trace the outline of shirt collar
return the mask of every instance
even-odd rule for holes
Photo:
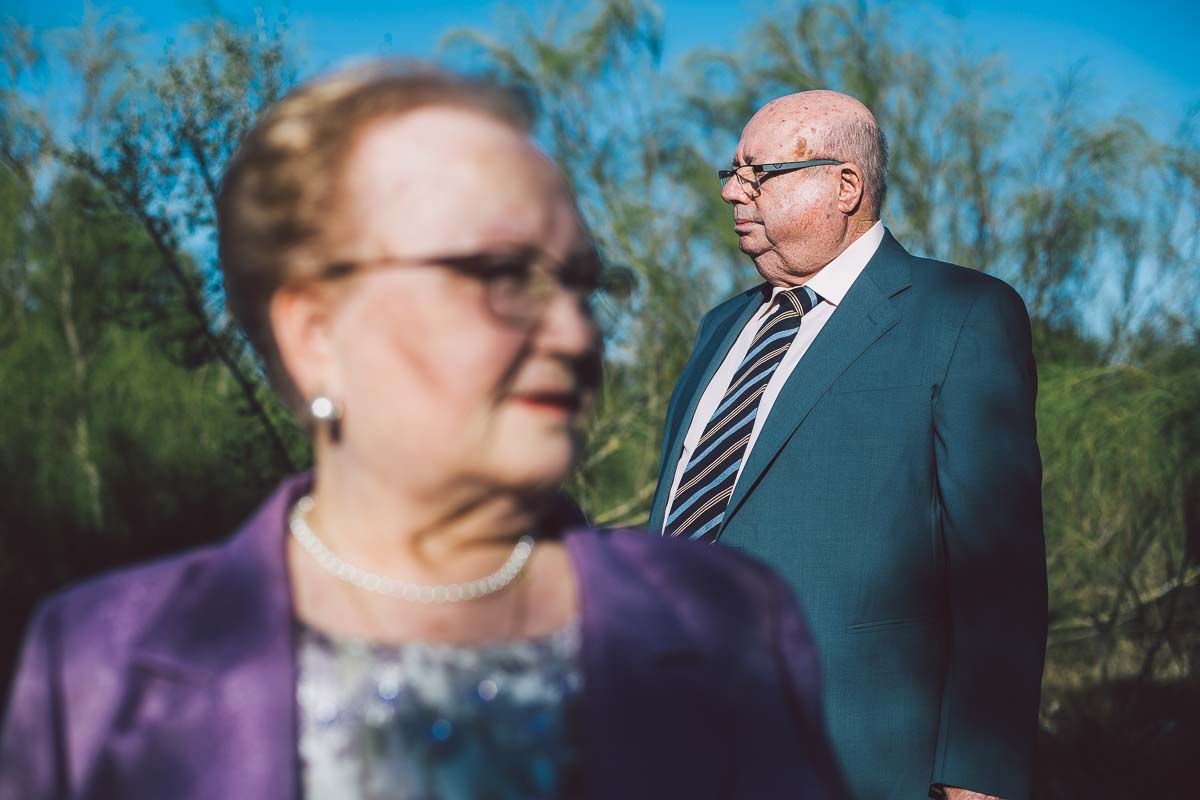
[[[850,288],[878,249],[884,237],[885,230],[882,221],[877,221],[870,229],[853,242],[831,262],[812,276],[805,285],[811,289],[824,301],[835,307],[840,305]],[[777,295],[787,287],[770,287],[770,294],[768,299],[773,301]]]

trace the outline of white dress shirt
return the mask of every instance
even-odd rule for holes
[[[812,276],[805,284],[817,294],[821,301],[803,317],[797,333],[779,367],[771,377],[761,398],[746,451],[738,470],[739,479],[742,470],[776,399],[794,369],[877,250],[884,237],[884,225],[878,221],[836,258]],[[676,467],[667,505],[663,519],[669,519],[677,488],[695,447],[712,415],[719,405],[753,340],[775,303],[777,295],[787,287],[764,286],[764,302],[746,324],[702,394],[684,440],[683,449]]]

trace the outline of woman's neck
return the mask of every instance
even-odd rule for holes
[[[521,535],[530,533],[538,518],[536,504],[517,494],[459,482],[416,487],[393,476],[381,477],[361,469],[349,469],[336,458],[318,460],[312,494],[315,504],[307,519],[319,538],[342,559],[376,574],[422,582],[456,582],[476,578],[496,568]]]

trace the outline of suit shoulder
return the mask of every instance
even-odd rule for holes
[[[108,647],[124,645],[138,633],[182,582],[205,566],[223,545],[213,544],[103,573],[61,590],[42,601],[34,615],[34,625],[52,625],[66,648],[70,650],[75,637],[85,637],[90,641],[96,641],[98,631]]]
[[[1017,290],[1004,280],[997,277],[971,268],[932,259],[913,257],[912,283],[916,289],[937,294],[943,300],[957,303],[969,308],[984,298],[1003,304],[1019,303],[1024,308],[1024,303]]]

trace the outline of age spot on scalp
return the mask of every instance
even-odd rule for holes
[[[797,157],[797,160],[804,160],[808,151],[807,143],[805,137],[797,137],[795,148],[795,153]]]

